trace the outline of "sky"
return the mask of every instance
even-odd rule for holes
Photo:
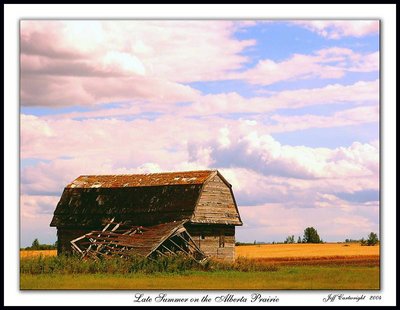
[[[232,185],[243,223],[236,231],[237,242],[280,242],[289,235],[302,236],[306,227],[315,227],[323,241],[332,242],[364,238],[371,232],[379,232],[379,22],[371,20],[192,20],[144,20],[138,21],[98,20],[22,20],[20,24],[20,188],[21,246],[28,246],[37,237],[41,243],[55,243],[57,230],[49,226],[55,208],[65,186],[81,174],[120,174],[217,169]]]

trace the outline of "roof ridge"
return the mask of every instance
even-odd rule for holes
[[[187,185],[202,184],[212,175],[219,172],[217,170],[195,170],[191,171],[185,171],[163,172],[139,174],[121,174],[99,175],[81,175],[66,186],[70,188],[99,188],[103,187],[108,188],[131,187],[152,186],[179,185]]]
[[[97,176],[124,176],[143,175],[162,174],[168,174],[183,173],[202,172],[212,172],[219,171],[216,169],[206,169],[202,170],[193,170],[177,171],[173,171],[157,172],[141,173],[137,173],[117,174],[89,174],[79,175],[78,178],[81,177],[92,176],[90,177]]]

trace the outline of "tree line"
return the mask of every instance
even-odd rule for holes
[[[359,243],[363,246],[373,246],[378,244],[379,242],[379,240],[377,234],[373,232],[371,232],[367,237],[367,239],[362,238],[358,240],[350,239],[345,239],[345,243]]]
[[[308,227],[304,230],[303,239],[298,235],[297,243],[322,243],[324,242],[320,237],[317,231],[314,227]],[[367,237],[367,239],[362,238],[359,240],[349,239],[345,239],[345,243],[359,243],[363,246],[373,246],[378,244],[379,240],[377,234],[372,231]],[[53,245],[45,244],[40,244],[39,239],[35,238],[30,247],[22,248],[25,250],[53,250],[57,249],[57,240]],[[292,244],[296,243],[294,235],[290,235],[284,240],[283,244]],[[252,243],[235,242],[235,245],[251,245]],[[255,240],[253,244],[265,244],[265,242],[257,243]],[[277,242],[272,242],[273,245]]]
[[[297,240],[297,243],[323,243],[323,241],[320,237],[317,231],[314,227],[308,227],[304,230],[303,239],[299,236]],[[367,240],[363,238],[359,240],[348,239],[344,239],[346,243],[355,242],[359,243],[363,246],[373,246],[378,244],[379,240],[377,234],[373,232],[372,232],[367,236]],[[295,235],[291,235],[287,237],[283,243],[288,244],[295,243]]]
[[[57,249],[57,241],[53,244],[52,245],[46,244],[40,244],[39,240],[37,238],[32,242],[31,246],[24,248],[24,250],[53,250]]]
[[[317,231],[314,227],[307,227],[304,231],[303,238],[302,238],[299,236],[298,235],[297,243],[323,243],[323,241],[320,237]],[[295,237],[294,235],[290,235],[292,236],[288,236],[285,240],[284,243],[287,244],[295,243]]]

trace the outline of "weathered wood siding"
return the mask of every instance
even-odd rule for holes
[[[104,219],[110,219],[114,217],[116,221],[130,221],[132,225],[153,225],[177,220],[190,219],[193,213],[203,185],[197,184],[192,185],[157,186],[142,187],[94,188],[65,188],[56,209],[50,226],[61,228],[73,228],[79,229],[85,227],[102,227]]]
[[[234,199],[231,190],[217,174],[205,184],[198,201],[191,221],[197,223],[231,224],[241,225],[239,215],[236,209]]]
[[[200,248],[206,255],[214,258],[223,259],[229,261],[233,261],[235,256],[235,226],[231,225],[202,224],[187,224],[185,226],[187,230],[193,239]]]
[[[68,229],[60,228],[57,230],[58,242],[57,251],[58,255],[63,254],[67,254],[72,253],[72,250],[70,241],[89,232],[91,230]]]

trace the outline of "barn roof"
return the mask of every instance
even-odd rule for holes
[[[114,217],[116,221],[126,221],[131,225],[153,225],[175,221],[190,220],[193,215],[204,184],[210,179],[218,174],[228,187],[232,186],[215,170],[194,171],[127,175],[101,175],[81,176],[66,186],[56,208],[50,226],[55,227],[75,228],[82,227],[100,227],[108,220]],[[222,224],[241,224],[240,219],[233,218],[229,221],[223,220]]]
[[[67,186],[67,188],[107,188],[130,187],[166,186],[167,185],[181,185],[202,184],[209,178],[211,174],[215,172],[214,170],[204,170],[202,171],[170,172],[162,173],[134,174],[136,175],[84,175],[79,177]]]

